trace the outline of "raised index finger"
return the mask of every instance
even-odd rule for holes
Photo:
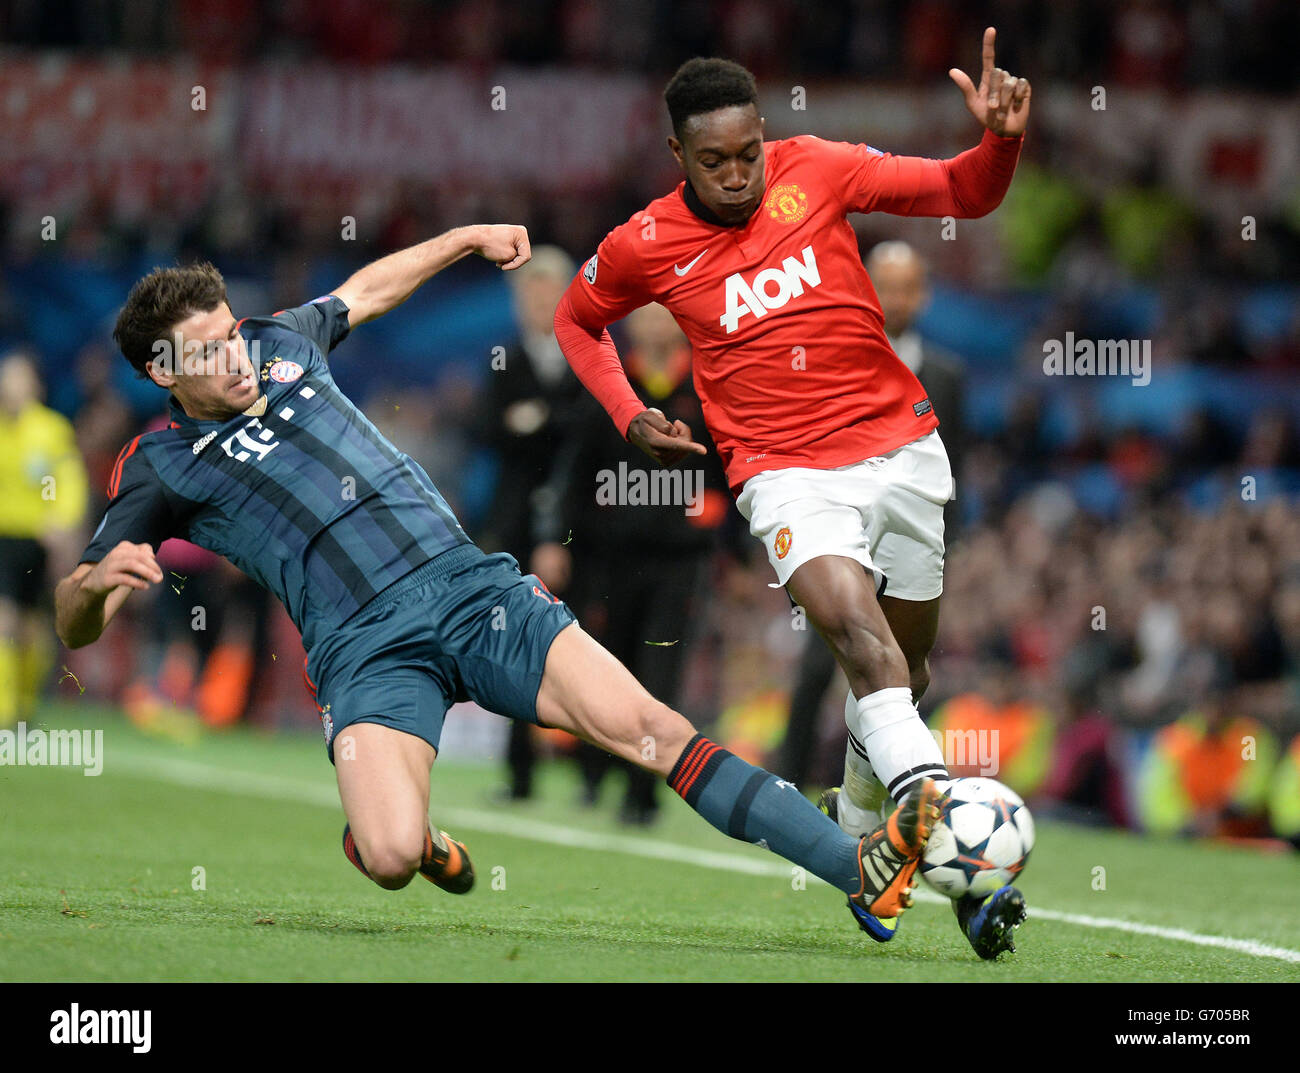
[[[990,26],[984,32],[982,48],[982,78],[983,84],[987,85],[987,81],[990,77],[995,65],[995,46],[996,32],[995,28]]]

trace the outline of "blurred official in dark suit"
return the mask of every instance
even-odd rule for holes
[[[583,625],[655,695],[672,705],[680,704],[681,687],[711,557],[731,505],[723,471],[703,423],[700,403],[691,379],[691,347],[673,317],[663,306],[650,302],[626,317],[626,371],[637,394],[670,421],[685,421],[710,453],[686,459],[670,470],[661,469],[638,448],[619,438],[595,398],[587,397],[585,414],[573,422],[545,489],[552,499],[536,498],[540,511],[533,531],[544,540],[534,549],[532,572],[573,577],[565,599]],[[612,768],[625,769],[627,784],[618,818],[626,824],[649,825],[657,816],[656,788],[661,779],[594,746],[582,743],[577,750],[586,804],[595,803],[604,775]],[[619,485],[658,489],[653,495],[617,495]]]
[[[488,380],[486,401],[478,417],[479,439],[496,452],[500,465],[492,507],[477,542],[486,552],[505,551],[514,557],[527,573],[535,542],[532,529],[535,491],[545,482],[578,404],[586,401],[586,393],[561,351],[552,331],[555,307],[577,270],[569,255],[554,245],[534,248],[531,262],[509,275],[519,339],[494,366]],[[507,758],[510,798],[523,799],[531,796],[534,752],[531,726],[523,721],[511,721]],[[568,577],[539,575],[554,592],[563,593]]]
[[[958,490],[960,490],[965,442],[964,411],[965,372],[958,357],[925,341],[915,326],[916,319],[930,299],[925,262],[912,247],[900,240],[879,243],[870,251],[865,264],[878,296],[884,316],[886,333],[896,354],[918,378],[926,390],[940,423],[940,434],[949,457]],[[950,548],[957,528],[957,514],[955,500],[945,510],[945,542]]]

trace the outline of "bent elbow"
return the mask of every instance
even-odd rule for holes
[[[69,650],[75,650],[89,644],[94,639],[80,635],[71,628],[71,624],[61,621],[57,615],[54,626],[56,635],[61,643]]]
[[[561,334],[576,327],[576,322],[574,318],[570,299],[566,291],[557,304],[552,321],[553,330],[557,339],[561,339]]]
[[[1001,199],[996,201],[959,204],[957,213],[954,215],[959,219],[979,219],[985,217],[991,213],[999,206]]]

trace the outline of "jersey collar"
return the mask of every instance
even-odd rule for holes
[[[726,223],[719,217],[704,205],[688,179],[683,181],[682,196],[684,203],[693,214],[706,223],[735,232],[743,232],[753,224],[758,217],[762,202],[745,222],[733,225]]]
[[[690,180],[684,179],[683,198],[688,209],[703,221],[711,225],[724,228],[741,227],[745,225],[729,225],[704,205],[694,190]]]
[[[224,419],[196,419],[186,413],[174,395],[169,395],[170,429],[199,429],[220,426],[239,417],[261,417],[265,412],[269,401],[264,387],[256,401],[240,414]]]
[[[169,394],[168,399],[170,417],[169,428],[196,428],[206,424],[214,423],[193,418],[186,413],[174,394]]]
[[[212,419],[199,419],[192,417],[186,413],[174,395],[169,395],[170,428],[197,433],[219,427],[226,422]]]

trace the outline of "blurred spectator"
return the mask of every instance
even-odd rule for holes
[[[1212,684],[1199,708],[1158,731],[1137,772],[1136,804],[1138,824],[1146,831],[1163,834],[1178,833],[1243,837],[1267,833],[1266,814],[1270,784],[1278,757],[1276,740],[1266,727],[1235,711],[1225,679]]]
[[[42,387],[33,355],[18,350],[0,358],[0,440],[6,447],[0,455],[0,727],[11,725],[31,712],[53,665],[54,640],[49,596],[50,579],[68,574],[75,566],[87,502],[87,478],[69,420],[41,404]]]
[[[965,455],[965,372],[959,358],[923,337],[915,324],[931,298],[925,260],[905,242],[889,241],[874,246],[866,260],[866,267],[880,303],[886,332],[893,350],[924,387],[941,425],[941,433],[955,477],[960,481]],[[950,543],[957,535],[956,510],[951,503],[945,511],[945,539]]]
[[[626,320],[625,363],[630,382],[647,404],[661,410],[669,421],[683,420],[710,453],[665,471],[635,447],[621,441],[598,404],[589,397],[570,425],[547,489],[558,510],[544,511],[537,530],[548,539],[534,551],[533,570],[540,576],[570,578],[566,599],[585,628],[628,668],[653,696],[672,706],[679,707],[683,672],[702,612],[699,603],[710,557],[731,504],[691,379],[691,351],[684,335],[666,308],[652,303],[633,311]],[[656,776],[585,743],[577,751],[587,802],[594,802],[605,773],[616,766],[626,773],[627,787],[619,815],[624,823],[647,825],[657,816]],[[670,495],[639,496],[631,490],[637,477]]]
[[[1290,842],[1295,849],[1300,850],[1300,733],[1290,743],[1279,763],[1270,788],[1268,805],[1270,826],[1274,833]]]
[[[929,725],[942,744],[946,762],[953,777],[971,777],[986,775],[999,779],[1028,799],[1039,791],[1049,774],[1052,762],[1055,730],[1051,714],[1044,706],[1025,696],[1023,680],[1003,666],[988,667],[978,692],[958,694],[934,710]]]
[[[1194,211],[1170,188],[1161,184],[1157,172],[1156,156],[1153,150],[1127,183],[1117,183],[1109,189],[1101,204],[1102,225],[1116,262],[1135,278],[1151,279],[1163,268],[1166,251],[1190,232],[1194,222]]]
[[[506,551],[527,571],[535,543],[533,532],[534,495],[545,482],[565,436],[569,434],[585,391],[566,361],[554,336],[553,322],[556,305],[577,270],[571,258],[559,247],[535,246],[531,262],[509,276],[520,341],[495,356],[479,421],[481,441],[497,453],[499,470],[492,508],[477,541],[487,552]],[[530,724],[512,720],[507,757],[511,798],[524,799],[531,796],[535,752]],[[562,568],[539,575],[554,592],[562,596],[570,578]]]
[[[1102,687],[1118,661],[1118,654],[1102,632],[1095,632],[1071,652],[1063,664],[1063,709],[1058,718],[1049,772],[1039,790],[1040,812],[1080,822],[1125,825],[1129,822],[1123,790],[1123,769],[1115,719],[1102,707]]]

